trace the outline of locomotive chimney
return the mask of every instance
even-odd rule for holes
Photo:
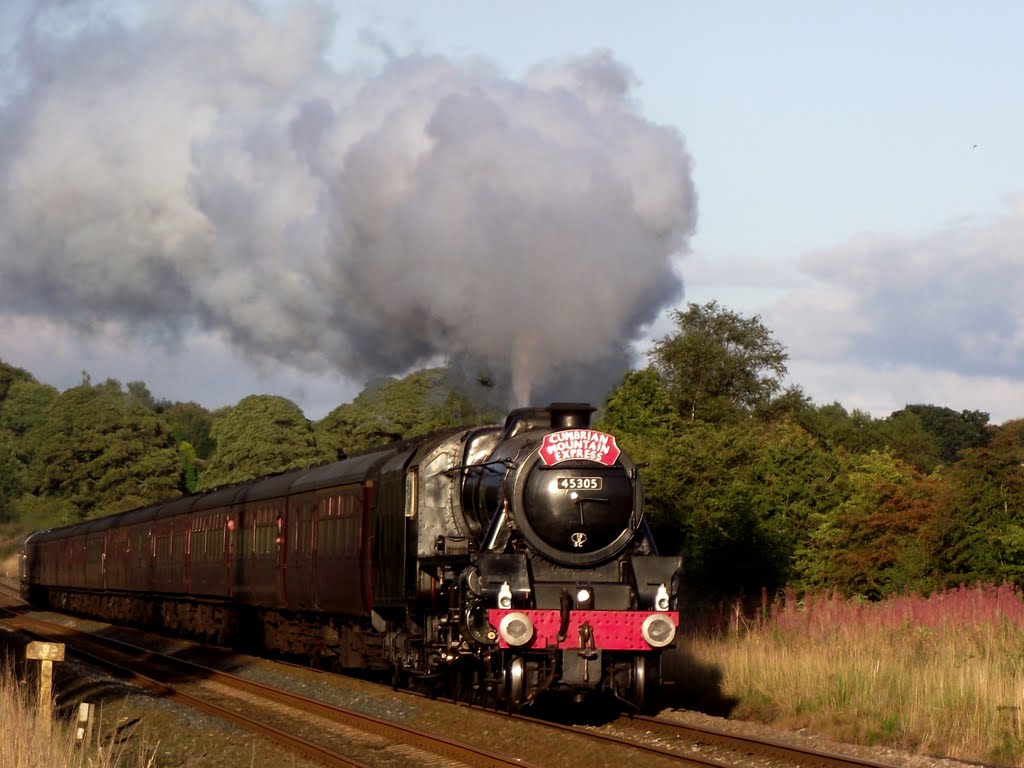
[[[578,429],[586,429],[590,427],[590,416],[596,409],[587,403],[551,403],[548,407],[550,418],[551,428],[555,430]]]

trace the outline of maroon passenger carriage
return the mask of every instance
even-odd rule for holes
[[[660,652],[675,642],[681,559],[658,556],[643,517],[643,493],[636,466],[610,435],[589,429],[589,405],[554,404],[510,412],[505,424],[446,431],[324,466],[288,472],[29,536],[24,549],[23,589],[31,602],[125,623],[159,627],[222,642],[243,643],[285,653],[312,655],[339,668],[390,671],[396,683],[410,682],[438,690],[485,692],[491,701],[516,709],[545,693],[562,692],[579,699],[605,692],[641,709],[650,704],[660,681]]]

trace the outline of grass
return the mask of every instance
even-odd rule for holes
[[[964,588],[928,597],[910,596],[874,604],[827,595],[798,598],[792,594],[765,609],[758,620],[734,623],[732,631],[702,633],[693,639],[688,651],[696,658],[720,669],[722,694],[738,701],[732,717],[760,720],[785,728],[807,728],[843,741],[891,746],[928,754],[1024,766],[1024,598],[1011,587]]]
[[[76,724],[57,719],[45,722],[36,708],[36,693],[28,682],[20,678],[10,663],[2,663],[0,667],[0,766],[7,768],[150,768],[154,763],[144,742],[131,746],[126,743],[96,744],[86,750],[76,745]]]

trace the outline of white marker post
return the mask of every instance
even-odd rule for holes
[[[39,697],[39,706],[42,716],[42,722],[49,724],[52,714],[52,690],[53,662],[63,662],[65,647],[63,643],[34,641],[29,643],[26,649],[26,659],[41,660],[41,667]]]
[[[79,704],[78,724],[76,735],[77,744],[85,749],[90,748],[92,735],[95,705],[91,703],[83,702]]]

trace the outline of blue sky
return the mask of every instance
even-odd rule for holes
[[[794,250],[818,247],[869,229],[907,233],[928,231],[950,218],[996,212],[1020,187],[1022,113],[1013,83],[1021,62],[1019,31],[1024,23],[1024,8],[1015,3],[907,2],[776,2],[649,2],[628,9],[623,3],[547,3],[485,4],[443,1],[429,4],[430,13],[386,12],[363,3],[338,33],[343,37],[375,25],[398,51],[417,49],[492,58],[514,75],[542,60],[602,48],[610,50],[639,78],[636,94],[647,117],[681,130],[694,157],[702,208],[697,245],[714,235],[712,246],[728,254],[772,259],[789,257]],[[345,44],[334,48],[343,57]]]
[[[814,2],[483,3],[436,0],[430,3],[336,2],[331,15],[305,24],[307,5],[280,1],[269,12],[267,40],[281,42],[247,50],[253,57],[282,58],[285,69],[301,58],[299,39],[319,46],[338,78],[372,79],[396,60],[434,54],[462,69],[481,59],[516,84],[545,62],[562,62],[604,51],[635,79],[628,93],[638,118],[677,135],[691,160],[697,212],[692,234],[671,258],[685,288],[673,304],[714,301],[745,314],[758,314],[789,351],[791,379],[820,404],[835,401],[882,416],[911,402],[987,411],[996,423],[1024,415],[1018,397],[1024,376],[1024,114],[1017,81],[1024,68],[1024,6],[1014,2]],[[161,329],[123,314],[97,318],[94,302],[87,332],[57,304],[38,302],[0,311],[0,357],[61,388],[77,383],[83,368],[95,378],[145,379],[157,395],[218,406],[259,391],[291,396],[314,419],[358,392],[362,381],[347,368],[326,370],[301,360],[253,353],[235,334],[201,322],[166,344]],[[245,4],[224,2],[215,23],[250,35],[253,11]],[[0,40],[11,46],[34,3],[22,2],[3,11]],[[640,345],[671,330],[664,314],[638,333]],[[46,167],[18,168],[8,162],[0,170],[21,183]],[[18,258],[10,244],[0,266],[11,277]],[[17,71],[23,48],[9,48],[8,71]],[[158,80],[167,88],[190,82],[184,78]]]

